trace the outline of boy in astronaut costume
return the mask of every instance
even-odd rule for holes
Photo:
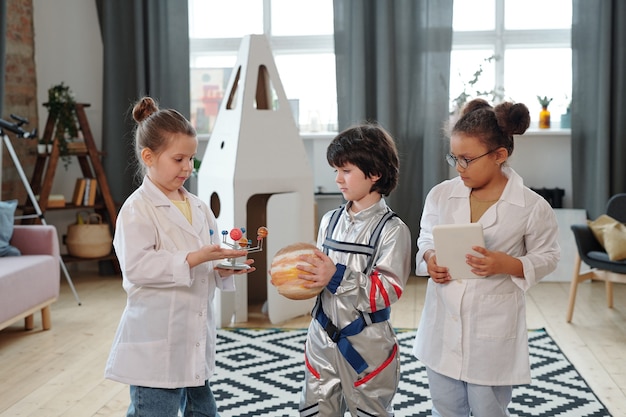
[[[397,185],[399,164],[397,152],[393,139],[384,129],[375,124],[364,124],[347,129],[335,137],[327,149],[327,160],[337,171],[336,182],[348,204],[323,215],[318,233],[317,246],[323,250],[311,255],[303,255],[299,258],[305,262],[297,267],[309,273],[299,276],[310,281],[309,287],[323,287],[313,310],[305,347],[305,378],[299,407],[301,416],[343,416],[348,409],[352,416],[393,416],[392,400],[399,382],[400,374],[397,338],[389,320],[390,306],[400,298],[410,272],[411,240],[409,228],[390,209],[382,197],[388,195]]]

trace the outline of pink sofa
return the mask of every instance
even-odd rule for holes
[[[59,297],[60,281],[60,269],[59,246],[56,228],[51,225],[15,225],[10,244],[18,248],[22,252],[21,256],[0,257],[0,330],[21,319],[25,319],[25,329],[30,330],[34,328],[34,313],[41,311],[43,330],[51,328],[50,306]]]

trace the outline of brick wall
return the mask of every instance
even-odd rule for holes
[[[34,56],[33,4],[32,0],[7,0],[5,76],[5,92],[2,118],[10,121],[10,114],[15,114],[29,120],[29,124],[25,128],[30,131],[38,126],[37,85]],[[18,198],[21,203],[25,202],[27,194],[10,155],[4,148],[2,162],[2,187],[0,199],[5,200]],[[12,133],[8,134],[25,173],[29,179],[33,170],[35,161],[36,139],[17,139]]]

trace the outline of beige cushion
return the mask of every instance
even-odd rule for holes
[[[626,225],[605,214],[592,221],[588,221],[588,224],[596,238],[606,251],[610,260],[616,261],[626,259]]]

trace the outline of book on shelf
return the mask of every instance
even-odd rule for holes
[[[97,187],[97,180],[94,178],[85,178],[84,180],[86,181],[82,205],[87,206],[93,206],[95,203]]]
[[[71,140],[66,143],[66,147],[68,152],[79,153],[83,153],[87,152],[86,144],[85,144],[84,140],[76,139],[75,140]]]
[[[83,196],[82,204],[83,206],[87,206],[88,205],[90,189],[91,187],[91,179],[89,178],[85,178],[85,188]]]
[[[48,208],[52,208],[65,207],[66,203],[64,195],[60,194],[51,194],[48,199],[47,206]],[[36,197],[39,202],[39,200],[40,196],[38,194]]]
[[[93,178],[77,178],[72,199],[72,203],[77,206],[91,206],[95,205],[97,190],[97,179]]]
[[[72,199],[72,203],[77,206],[82,204],[85,192],[86,184],[86,179],[84,178],[77,178],[74,190]]]
[[[91,206],[95,205],[97,188],[97,179],[93,178],[91,178],[89,182],[90,188],[89,187],[88,201],[87,206]]]

